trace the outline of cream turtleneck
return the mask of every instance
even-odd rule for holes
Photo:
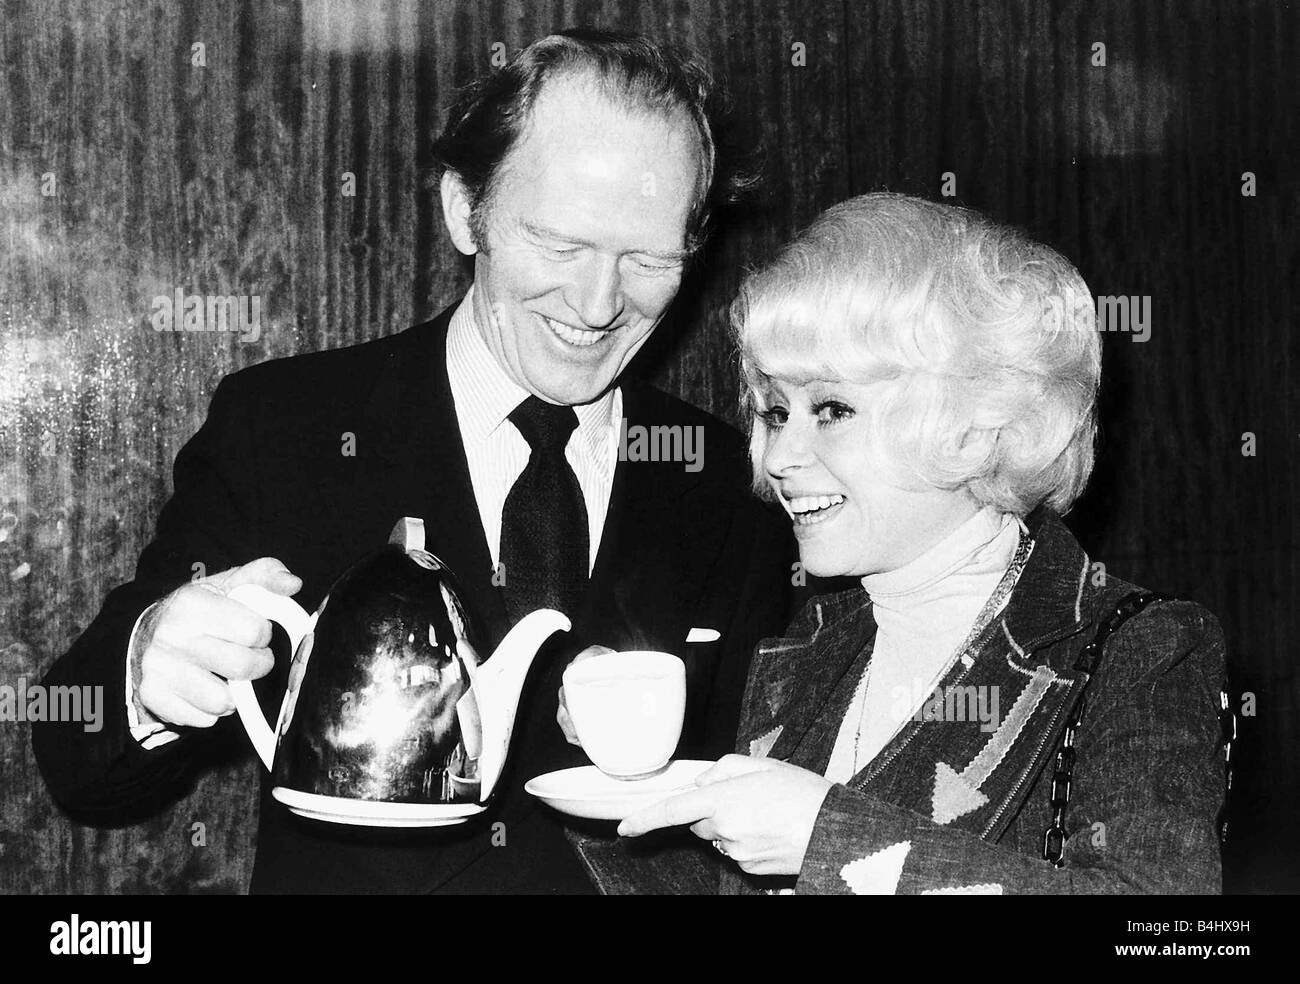
[[[867,765],[924,703],[955,660],[980,611],[995,590],[1014,557],[1023,525],[1015,516],[985,507],[922,555],[897,570],[869,575],[861,580],[871,600],[878,629],[869,667],[859,684],[841,726],[825,776],[833,782],[845,782]]]

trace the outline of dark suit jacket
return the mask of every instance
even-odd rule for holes
[[[607,892],[670,891],[745,893],[768,889],[823,894],[1217,893],[1221,887],[1217,820],[1226,794],[1218,712],[1224,669],[1224,641],[1215,616],[1191,602],[1156,603],[1126,622],[1110,637],[1087,693],[1064,828],[1070,833],[1061,869],[1042,859],[1043,836],[1051,821],[1051,763],[1073,700],[1084,682],[1074,663],[1103,620],[1134,585],[1093,573],[1089,559],[1059,519],[1042,509],[1028,521],[1036,544],[1006,607],[974,644],[970,667],[958,661],[938,686],[998,695],[998,727],[991,733],[965,713],[911,720],[856,777],[833,787],[822,804],[798,879],[750,878],[706,848],[647,850],[592,836],[578,842],[599,886]],[[752,662],[736,751],[775,757],[823,775],[853,692],[871,657],[876,630],[869,598],[860,588],[814,599],[781,638],[763,641]]]
[[[310,611],[321,602],[333,580],[361,556],[383,545],[399,516],[423,517],[429,548],[455,570],[491,649],[509,628],[472,491],[447,376],[444,348],[450,310],[429,323],[361,346],[263,363],[224,378],[214,396],[206,423],[175,459],[174,490],[131,582],[112,591],[95,621],[46,675],[45,684],[103,685],[108,718],[100,734],[85,734],[79,726],[48,723],[32,728],[36,757],[55,800],[82,816],[110,818],[176,792],[206,745],[239,726],[234,716],[154,750],[144,750],[129,735],[123,702],[125,652],[134,621],[145,607],[190,579],[196,562],[212,574],[265,555],[277,557],[305,582],[296,600]],[[744,438],[719,420],[643,385],[623,385],[627,424],[704,427],[704,468],[692,474],[679,462],[619,461],[593,578],[572,632],[553,637],[534,662],[517,720],[510,761],[489,810],[475,822],[429,832],[356,829],[303,820],[272,800],[264,777],[253,891],[584,891],[590,887],[553,816],[521,790],[528,777],[587,761],[580,751],[567,745],[555,721],[560,674],[574,652],[590,643],[674,652],[688,664],[688,715],[680,755],[715,755],[731,747],[750,653],[758,639],[779,629],[788,614],[793,548],[785,516],[752,500]],[[288,652],[278,651],[276,671],[259,685],[259,696],[272,718],[283,690]],[[692,626],[718,629],[717,643],[684,643]]]

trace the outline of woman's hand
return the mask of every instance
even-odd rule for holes
[[[798,875],[823,801],[833,784],[816,773],[773,759],[728,754],[696,780],[698,788],[657,803],[625,819],[618,827],[619,835],[636,836],[661,827],[691,824],[691,831],[704,840],[713,841],[746,872],[759,875]]]

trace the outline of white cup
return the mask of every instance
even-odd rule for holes
[[[567,709],[581,745],[594,764],[602,771],[615,778],[630,779],[653,774],[668,764],[679,740],[684,720],[686,691],[684,662],[672,654],[650,651],[604,653],[570,665],[562,676]]]

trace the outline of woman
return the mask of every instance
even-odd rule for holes
[[[698,788],[635,814],[618,827],[626,837],[682,823],[726,856],[721,891],[784,890],[815,893],[1002,893],[1219,892],[1218,826],[1225,785],[1219,716],[1225,645],[1215,617],[1192,602],[1148,599],[1092,562],[1059,519],[1083,490],[1092,465],[1100,350],[1092,296],[1076,270],[1057,253],[967,210],[891,194],[871,194],[834,206],[745,285],[731,313],[753,411],[752,448],[757,486],[789,513],[808,573],[859,577],[864,588],[814,599],[782,638],[760,644],[750,671],[737,748],[702,777]]]

